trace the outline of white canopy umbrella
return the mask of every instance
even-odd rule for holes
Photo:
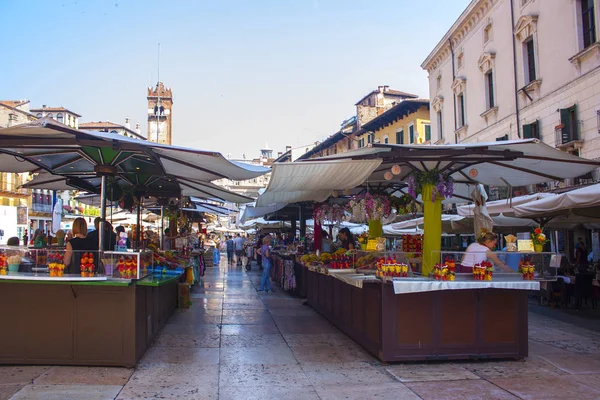
[[[552,217],[564,215],[575,215],[592,218],[596,218],[600,217],[600,184],[597,184],[585,187],[535,201],[514,207],[517,216],[532,217]]]
[[[381,163],[380,159],[373,160],[346,160],[311,162],[275,163],[272,168],[271,178],[268,187],[257,199],[256,206],[261,207],[277,204],[288,204],[305,201],[314,201],[321,202],[330,197],[334,190],[342,190],[351,189],[363,183],[368,177]]]
[[[515,212],[514,207],[547,197],[555,196],[555,193],[537,193],[505,199],[486,202],[486,208],[491,216],[502,214],[505,216],[514,216]],[[470,217],[474,215],[475,204],[469,204],[467,205],[462,205],[457,207],[457,214],[463,216]]]

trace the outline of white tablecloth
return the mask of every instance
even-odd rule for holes
[[[355,275],[347,274],[332,274],[332,276],[344,282],[345,283],[362,289],[364,280],[370,281],[381,282],[375,276],[371,275],[369,276],[365,275],[361,275],[353,274]]]
[[[540,283],[537,281],[450,281],[400,280],[393,280],[394,294],[400,294],[431,291],[448,290],[487,289],[485,288],[502,289],[525,290],[531,290],[536,291],[540,289]]]

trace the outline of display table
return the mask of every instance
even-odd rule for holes
[[[521,282],[527,284],[523,288],[503,289],[488,287],[458,288],[454,290],[434,290],[395,294],[393,283],[344,274],[338,276],[321,274],[304,268],[307,279],[307,299],[309,304],[343,332],[384,362],[431,360],[509,358],[519,359],[528,356],[528,285],[540,287],[538,282]],[[427,281],[434,284],[443,282]]]
[[[180,276],[148,277],[138,281],[116,279],[68,281],[63,281],[59,278],[48,278],[35,280],[30,276],[23,275],[22,279],[0,280],[0,318],[3,328],[0,332],[0,364],[113,366],[134,367],[141,358],[155,336],[165,323],[177,305],[177,283]]]

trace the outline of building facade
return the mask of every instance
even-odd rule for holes
[[[173,102],[172,91],[170,88],[166,88],[162,82],[158,82],[155,88],[147,88],[148,114],[148,140],[154,142],[171,145],[172,143],[172,112]]]
[[[355,104],[356,110],[355,115],[343,121],[338,131],[321,142],[316,144],[313,148],[300,157],[300,159],[305,159],[321,157],[345,152],[361,147],[361,137],[370,138],[365,133],[363,126],[405,100],[418,98],[417,95],[391,89],[387,85],[383,85],[365,95]]]
[[[600,158],[600,49],[598,23],[600,16],[600,0],[473,0],[421,65],[428,71],[431,105],[432,141],[442,143],[481,142],[527,138],[536,138],[550,145],[592,160]]]
[[[125,136],[126,137],[143,140],[147,139],[143,136],[142,136],[140,127],[139,122],[136,126],[135,130],[130,129],[130,123],[129,118],[126,118],[125,124],[123,125],[115,123],[108,121],[86,122],[79,124],[79,129],[88,131],[113,133]]]
[[[431,144],[430,109],[429,100],[423,99],[406,99],[375,118],[369,122],[364,124],[362,130],[362,134],[358,136],[359,146],[363,147],[370,143],[395,144]]]
[[[42,108],[32,109],[30,111],[37,119],[49,117],[59,122],[72,128],[79,129],[79,121],[80,115],[69,110],[63,107],[48,107],[43,104]]]

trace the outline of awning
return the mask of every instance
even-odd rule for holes
[[[505,216],[513,216],[515,212],[514,207],[547,197],[556,196],[552,193],[538,193],[534,194],[519,196],[510,199],[491,201],[485,204],[490,215],[495,215],[502,214]],[[473,204],[458,206],[457,209],[457,214],[459,215],[468,217],[473,216],[474,204]]]
[[[499,187],[517,187],[572,178],[585,175],[600,167],[600,162],[575,156],[556,149],[536,139],[480,143],[465,143],[450,145],[408,145],[374,144],[369,148],[356,150],[312,160],[304,161],[308,163],[329,160],[357,160],[382,159],[382,163],[368,178],[369,183],[373,185],[407,181],[409,176],[416,171],[428,171],[437,170],[441,173],[450,175],[455,181],[455,201],[459,202],[470,201],[470,198],[460,194],[469,192],[477,183]],[[395,165],[401,166],[401,172],[390,180],[385,180],[385,174]],[[461,189],[465,185],[471,186],[466,190]]]
[[[273,164],[270,182],[265,192],[259,196],[256,205],[262,207],[277,204],[288,204],[306,201],[314,201],[321,202],[326,200],[334,190],[344,190],[353,188],[362,184],[375,169],[381,164],[381,160],[347,160],[282,163]]]
[[[514,207],[516,215],[534,218],[551,217],[565,215],[574,215],[592,218],[600,218],[600,184],[596,184],[590,186],[577,189],[557,195],[544,198]]]

